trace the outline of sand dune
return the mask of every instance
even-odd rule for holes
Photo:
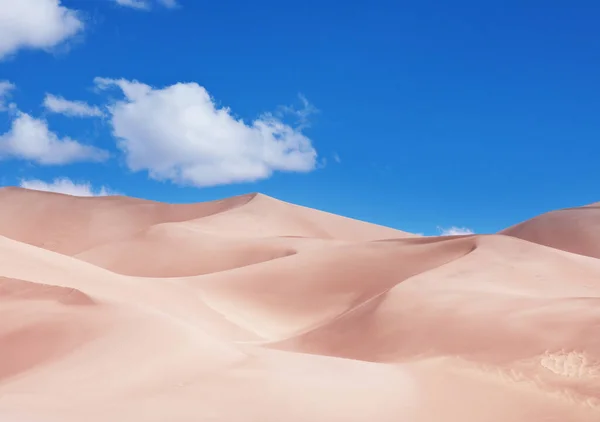
[[[227,270],[296,254],[296,249],[283,243],[270,243],[261,239],[235,239],[202,232],[186,224],[171,223],[157,225],[123,240],[101,245],[78,254],[75,257],[121,274],[150,277],[164,277],[191,276]]]
[[[0,235],[64,254],[74,255],[102,245],[136,236],[140,232],[162,223],[185,222],[196,229],[225,236],[242,237],[292,236],[345,240],[365,240],[388,237],[405,237],[413,235],[396,230],[301,207],[258,194],[250,194],[205,203],[173,205],[126,197],[75,197],[11,187],[0,189]],[[12,224],[17,220],[21,224]]]
[[[331,320],[384,293],[407,278],[444,264],[469,252],[473,245],[468,239],[442,240],[424,242],[420,241],[403,240],[396,242],[371,242],[352,245],[332,247],[325,253],[321,250],[311,251],[258,265],[200,278],[189,278],[178,281],[200,292],[205,302],[231,320],[266,339],[274,340],[307,330]]]
[[[503,234],[516,237],[536,243],[571,252],[596,258],[600,258],[600,202],[586,206],[553,211],[539,216],[501,231],[499,234]]]
[[[75,257],[121,274],[150,277],[174,277],[200,275],[232,269],[275,259],[295,254],[301,251],[319,249],[349,242],[332,239],[286,236],[234,238],[228,235],[222,236],[213,232],[206,232],[189,222],[158,224],[125,239],[104,244],[75,255]]]
[[[415,235],[386,227],[363,222],[340,216],[288,203],[260,194],[256,194],[242,207],[232,208],[225,212],[217,213],[195,221],[196,226],[207,231],[238,238],[247,236],[254,237],[284,236],[320,238],[353,241],[363,241],[390,238],[417,237]]]
[[[600,420],[600,265],[594,239],[596,206],[557,211],[504,230],[502,235],[439,237],[422,237],[305,208],[260,195],[247,195],[207,203],[172,205],[125,197],[81,198],[13,188],[0,190],[0,420],[13,422],[200,421],[413,421],[417,422],[510,421],[522,422],[553,421],[595,422]]]
[[[154,225],[167,222],[185,221],[221,212],[243,205],[252,199],[254,195],[246,195],[212,202],[197,204],[174,205],[124,197],[75,197],[46,192],[41,192],[18,188],[2,188],[0,192],[0,233],[4,236],[50,250],[69,255],[73,255],[102,244],[125,238]]]

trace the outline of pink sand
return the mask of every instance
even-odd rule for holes
[[[256,422],[368,421],[411,422],[600,422],[600,209],[598,205],[548,213],[494,235],[426,238],[286,203],[263,195],[247,195],[208,203],[171,205],[124,197],[80,198],[14,188],[0,189],[0,422],[195,422],[199,421]]]

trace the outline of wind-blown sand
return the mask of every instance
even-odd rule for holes
[[[600,207],[591,206],[548,213],[493,236],[422,237],[282,202],[264,195],[246,195],[213,202],[185,205],[171,205],[124,197],[80,198],[14,188],[0,189],[0,422],[43,422],[350,421],[465,422],[600,421]]]

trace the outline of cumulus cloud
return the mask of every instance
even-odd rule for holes
[[[4,80],[0,80],[0,111],[4,111],[7,109],[6,102],[7,97],[10,95],[11,91],[15,89],[16,87],[14,84],[9,81]]]
[[[104,196],[112,195],[116,194],[104,186],[96,189],[92,187],[91,183],[87,182],[81,182],[77,183],[68,178],[62,177],[64,178],[57,178],[49,183],[37,179],[21,180],[20,185],[21,187],[34,190],[58,193],[81,197]]]
[[[467,235],[474,234],[474,231],[468,228],[464,227],[459,227],[453,226],[449,228],[445,228],[437,227],[440,232],[441,236],[446,236]]]
[[[124,153],[128,167],[133,171],[148,171],[151,178],[201,187],[252,181],[268,178],[274,171],[307,172],[315,169],[317,154],[310,139],[302,133],[300,128],[290,126],[271,114],[266,114],[249,123],[235,117],[228,108],[219,108],[204,87],[194,83],[180,83],[162,88],[155,88],[136,81],[95,78],[96,86],[101,89],[117,87],[124,97],[109,106],[109,119],[119,147]]]
[[[98,107],[90,105],[82,101],[75,101],[67,100],[62,97],[50,94],[46,94],[43,104],[46,109],[51,112],[61,114],[72,117],[99,117],[103,116],[103,112]]]
[[[177,0],[153,0],[155,1],[149,0],[115,0],[116,3],[122,6],[142,10],[149,10],[154,2],[165,7],[170,8],[174,8],[178,6]]]
[[[0,59],[12,54],[21,49],[42,49],[47,50],[60,44],[83,30],[84,24],[76,11],[61,5],[61,0],[0,0]]]
[[[104,151],[94,147],[85,145],[67,137],[61,138],[49,129],[46,121],[34,118],[27,114],[19,111],[12,123],[11,129],[0,137],[0,158],[18,158],[32,161],[44,165],[57,165],[85,161],[101,161],[108,158],[108,154]]]

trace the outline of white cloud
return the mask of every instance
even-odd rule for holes
[[[60,0],[0,0],[0,59],[16,52],[21,49],[42,49],[47,50],[60,44],[83,30],[84,25],[77,11],[62,6]]]
[[[16,118],[13,120],[11,129],[0,137],[0,159],[12,157],[33,161],[45,165],[57,165],[83,161],[101,161],[108,158],[108,154],[104,151],[94,147],[85,145],[67,137],[61,138],[49,130],[47,123],[43,120],[34,118],[24,112],[17,112]]]
[[[195,83],[180,83],[159,89],[134,81],[96,78],[94,83],[103,90],[116,85],[122,92],[125,98],[116,102],[109,107],[111,125],[119,147],[125,154],[127,164],[132,171],[148,171],[151,178],[198,186],[211,186],[231,183],[255,181],[267,178],[275,171],[306,172],[315,169],[317,154],[309,138],[302,133],[301,129],[292,127],[270,114],[264,115],[248,124],[234,117],[228,108],[218,108],[206,89]]]
[[[5,103],[7,98],[10,94],[12,90],[13,90],[17,87],[12,83],[9,81],[4,80],[0,81],[0,111],[5,111],[7,108],[6,103]]]
[[[88,104],[82,101],[75,101],[67,100],[63,97],[55,96],[51,94],[46,94],[43,105],[48,110],[54,113],[62,114],[73,117],[99,117],[103,116],[103,112],[97,107],[88,105]]]
[[[160,4],[166,7],[171,8],[177,7],[179,5],[177,1],[178,0],[157,0],[159,4]]]
[[[302,93],[297,96],[302,104],[302,108],[298,108],[293,106],[284,106],[280,107],[279,112],[279,117],[281,117],[285,114],[290,114],[296,116],[299,128],[304,128],[308,127],[310,122],[309,120],[310,116],[314,114],[319,113],[319,110],[311,103],[308,100]]]
[[[153,1],[149,0],[115,0],[116,3],[122,6],[142,10],[149,10],[152,6]],[[158,4],[168,8],[174,8],[178,6],[177,0],[154,0]]]
[[[334,153],[333,156],[334,161],[337,163],[341,163],[341,159],[339,155],[340,154]]]
[[[147,9],[150,7],[149,3],[145,0],[115,0],[117,4],[121,5],[122,6],[134,8],[139,9]]]
[[[25,180],[21,180],[20,186],[27,189],[59,193],[75,196],[85,197],[114,195],[115,193],[103,186],[95,190],[89,182],[84,182],[76,183],[68,178],[57,178],[49,183],[35,179]]]
[[[444,228],[438,227],[439,232],[440,230],[441,236],[447,236],[466,235],[475,234],[473,233],[475,232],[468,228],[464,227],[459,227],[453,226],[449,228]]]

